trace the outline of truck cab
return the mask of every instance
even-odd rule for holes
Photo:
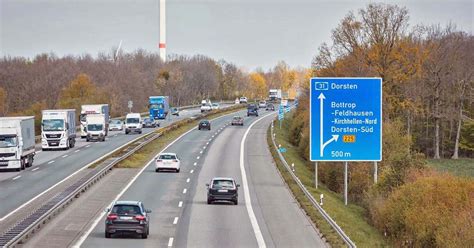
[[[105,141],[105,137],[107,132],[106,120],[104,115],[102,114],[90,114],[86,116],[86,140],[87,142],[94,141]]]
[[[155,120],[161,119],[165,119],[167,117],[169,110],[169,97],[167,96],[150,96],[149,99],[149,111],[150,119]]]
[[[125,124],[125,133],[127,134],[132,133],[132,132],[141,134],[142,132],[142,119],[140,114],[138,113],[130,113],[126,115]]]
[[[32,166],[35,153],[35,148],[34,117],[0,117],[0,169],[14,169],[18,171],[26,168]]]
[[[75,115],[75,110],[71,109],[67,110],[42,110],[42,118],[41,129],[42,133],[41,138],[42,150],[57,149],[66,149],[73,148],[75,145],[76,132]]]

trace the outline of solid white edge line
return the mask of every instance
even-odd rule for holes
[[[245,168],[244,161],[245,145],[245,141],[248,134],[253,126],[260,121],[267,117],[273,114],[269,114],[252,123],[247,129],[241,141],[240,150],[240,168],[241,172],[242,182],[244,193],[245,204],[249,217],[255,236],[257,240],[258,247],[263,248],[267,247],[261,231],[255,214],[252,207],[250,194]]]
[[[79,240],[71,247],[76,248],[80,247],[90,234],[104,216],[106,211],[102,211],[101,215],[95,220],[94,221],[90,227],[79,239]],[[150,160],[138,173],[126,186],[109,205],[110,206],[122,196],[125,192],[135,181],[152,162],[154,162],[154,157],[153,155],[153,159]],[[163,149],[156,155],[163,152],[183,137],[192,131],[197,129],[197,127],[194,127],[181,135],[170,143]],[[232,113],[220,116],[216,118],[209,120],[212,121],[231,115],[235,113],[233,111]],[[174,238],[170,238],[170,241],[172,245],[173,239]]]
[[[174,239],[175,238],[171,237],[169,238],[168,247],[172,247]]]

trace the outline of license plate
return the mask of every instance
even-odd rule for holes
[[[227,190],[222,189],[217,191],[223,193],[228,192],[228,190]]]
[[[55,146],[59,144],[55,142],[53,142],[52,141],[51,145]]]
[[[123,216],[119,218],[122,220],[130,220],[133,218],[131,217]]]

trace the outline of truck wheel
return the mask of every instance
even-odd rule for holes
[[[75,146],[75,139],[72,139],[71,148],[74,148]]]
[[[33,156],[29,156],[28,159],[27,167],[32,167],[34,158]]]
[[[86,138],[86,142],[89,142],[90,141],[89,138]]]
[[[21,163],[20,161],[21,165],[20,170],[24,170],[26,168],[25,164],[24,159],[21,159]]]
[[[66,143],[66,146],[64,150],[69,150],[70,148],[70,140],[68,139]]]

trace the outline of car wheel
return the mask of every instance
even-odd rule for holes
[[[148,233],[144,233],[142,234],[141,235],[142,240],[143,239],[147,239],[148,235]]]
[[[212,202],[208,197],[207,202],[207,204],[212,204]]]
[[[238,199],[236,199],[233,201],[235,205],[238,205]]]
[[[111,234],[107,232],[105,232],[105,238],[111,238]]]
[[[159,171],[158,167],[156,170],[155,168],[155,172],[159,172]]]
[[[200,126],[198,129],[199,130],[201,130]]]
[[[86,138],[86,142],[89,142],[90,141],[89,138]]]
[[[180,169],[176,169],[176,173],[179,173],[180,171]]]

